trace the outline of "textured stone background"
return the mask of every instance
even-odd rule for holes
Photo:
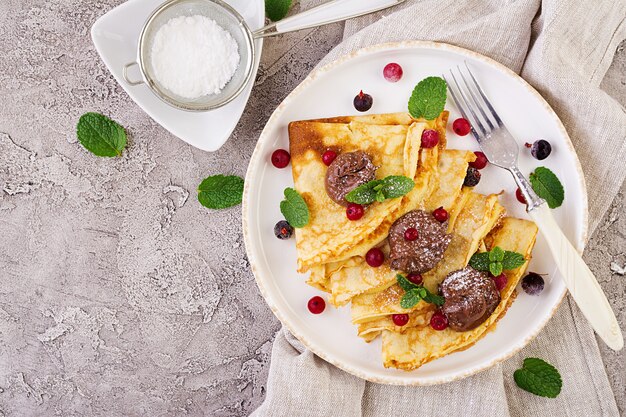
[[[279,325],[258,293],[245,254],[240,227],[240,208],[213,213],[201,207],[193,194],[201,178],[214,173],[244,174],[257,137],[273,109],[341,38],[340,24],[268,40],[250,103],[234,135],[220,151],[212,154],[199,151],[170,135],[146,116],[128,97],[108,73],[91,44],[88,31],[95,20],[122,0],[1,0],[0,5],[0,416],[36,415],[93,416],[144,415],[241,416],[256,408],[263,399],[272,339]],[[626,263],[626,191],[624,187],[593,237],[585,256],[618,310],[623,329],[626,323],[624,267]],[[77,143],[74,132],[78,116],[87,111],[99,111],[119,121],[130,132],[130,144],[120,159],[95,158]],[[626,411],[626,353],[616,354],[601,346],[621,413]],[[626,51],[620,50],[603,86],[621,102],[626,103]]]

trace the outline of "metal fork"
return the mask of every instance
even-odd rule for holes
[[[455,71],[451,70],[448,78],[444,75],[450,94],[464,118],[470,122],[472,132],[490,163],[505,169],[511,173],[527,202],[527,212],[537,225],[546,240],[567,287],[570,293],[593,328],[606,344],[614,350],[622,349],[624,342],[617,320],[606,297],[596,279],[578,252],[563,233],[556,222],[546,202],[537,196],[526,177],[522,174],[518,167],[519,146],[502,121],[466,63],[464,71],[459,65]]]

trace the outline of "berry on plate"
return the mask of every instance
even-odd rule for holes
[[[403,326],[407,324],[409,320],[409,318],[408,314],[394,314],[393,313],[392,318],[393,323],[397,326]]]
[[[277,168],[284,168],[288,166],[290,161],[290,156],[289,152],[283,149],[277,149],[272,153],[271,160],[272,164]]]
[[[337,155],[336,151],[330,150],[326,150],[322,155],[322,159],[323,163],[327,166],[330,166],[332,162],[336,159]]]
[[[488,160],[484,153],[479,151],[473,152],[476,156],[476,160],[472,162],[469,163],[469,167],[470,166],[479,170],[480,170],[486,167],[488,163]]]
[[[275,224],[274,229],[275,236],[279,239],[284,240],[289,239],[292,235],[294,230],[292,226],[286,221],[284,220],[279,221]]]
[[[508,281],[508,277],[503,273],[501,273],[501,274],[495,277],[493,277],[494,282],[498,291],[502,291],[505,288]]]
[[[549,142],[545,140],[536,140],[530,147],[531,151],[531,155],[538,160],[543,160],[547,158],[551,154],[552,148]]]
[[[409,273],[406,277],[409,281],[417,285],[421,285],[423,282],[423,278],[421,274],[417,273]]]
[[[422,148],[432,148],[438,145],[439,141],[439,131],[432,129],[427,129],[423,131],[421,138],[421,144]]]
[[[308,302],[307,306],[309,310],[312,314],[321,314],[325,309],[325,302],[323,298],[319,296],[313,296]]]
[[[471,126],[469,122],[469,121],[463,118],[457,118],[453,123],[453,129],[456,134],[460,136],[465,136],[470,133]]]
[[[437,221],[438,221],[442,223],[449,219],[449,215],[448,213],[443,207],[439,207],[433,211],[433,215]]]
[[[481,177],[481,175],[478,169],[471,167],[469,167],[464,181],[464,186],[471,187],[477,186],[480,181]]]
[[[532,295],[537,295],[543,291],[545,283],[543,278],[538,274],[533,272],[529,272],[522,280],[522,284],[521,285],[523,289],[527,294]]]
[[[384,67],[383,72],[384,78],[388,81],[393,83],[398,82],[402,78],[403,74],[403,69],[399,64],[395,63],[389,63]]]
[[[377,267],[381,266],[384,262],[385,257],[384,254],[381,249],[377,248],[371,248],[366,254],[366,261],[369,266],[373,267]]]
[[[436,330],[441,331],[445,330],[448,326],[448,319],[446,315],[440,311],[438,309],[432,316],[430,322],[431,327]]]
[[[360,93],[355,97],[353,102],[355,109],[361,112],[365,112],[371,109],[373,103],[373,99],[371,95],[367,94],[360,90]]]
[[[364,214],[364,209],[362,205],[353,203],[351,203],[347,206],[346,211],[346,215],[349,220],[354,221],[358,220],[362,218]]]

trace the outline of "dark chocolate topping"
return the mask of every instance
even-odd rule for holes
[[[475,328],[484,322],[494,312],[500,301],[500,294],[493,279],[486,273],[477,271],[470,267],[455,271],[447,276],[440,286],[440,291],[445,298],[445,302],[442,308],[443,313],[447,316],[450,328],[457,331],[467,331]]]
[[[408,213],[396,220],[390,229],[389,236],[391,267],[409,273],[423,273],[435,267],[441,260],[451,240],[451,235],[446,234],[448,222],[440,223],[429,213],[422,210],[415,210]],[[411,241],[405,240],[405,231],[410,228],[415,228],[418,232],[418,239]]]
[[[341,205],[346,206],[349,204],[345,199],[345,195],[360,185],[375,179],[376,168],[368,154],[362,151],[339,154],[335,160],[331,163],[327,170],[325,181],[326,192],[332,200]]]

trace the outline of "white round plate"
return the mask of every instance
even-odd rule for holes
[[[294,240],[280,241],[273,235],[273,225],[282,218],[279,208],[284,188],[294,186],[290,169],[275,169],[269,158],[274,149],[288,148],[287,124],[296,120],[356,114],[351,101],[361,89],[373,96],[374,104],[369,113],[406,112],[408,99],[415,84],[427,76],[440,75],[464,61],[470,66],[503,120],[520,144],[520,168],[527,175],[537,166],[548,166],[563,182],[566,197],[563,206],[554,211],[555,217],[570,240],[581,250],[586,239],[587,223],[587,202],[585,185],[579,162],[567,133],[556,115],[539,94],[516,74],[494,61],[473,52],[445,44],[426,42],[405,42],[368,47],[316,70],[284,100],[271,117],[260,137],[247,172],[243,203],[243,227],[247,252],[259,288],[275,315],[300,341],[321,358],[356,376],[379,383],[410,385],[438,384],[468,376],[502,361],[526,345],[542,328],[554,313],[566,291],[543,238],[538,238],[529,270],[547,275],[545,290],[538,296],[529,296],[518,288],[519,295],[497,328],[467,350],[451,354],[410,372],[383,368],[380,339],[368,344],[359,338],[350,318],[349,306],[339,309],[328,306],[322,315],[311,315],[307,309],[307,301],[314,295],[326,296],[305,283],[307,276],[296,273],[296,252]],[[507,172],[494,166],[489,166],[482,171],[482,179],[475,191],[482,193],[496,193],[504,190],[501,201],[510,216],[526,218],[525,207],[516,200],[514,181]],[[460,115],[450,98],[445,108],[451,111],[448,139],[449,148],[479,150],[471,134],[461,138],[452,132],[451,123]],[[548,140],[553,146],[553,153],[544,161],[536,161],[522,145],[540,138]],[[404,68],[404,75],[400,83],[389,83],[382,76],[383,67],[390,62],[397,62]]]

